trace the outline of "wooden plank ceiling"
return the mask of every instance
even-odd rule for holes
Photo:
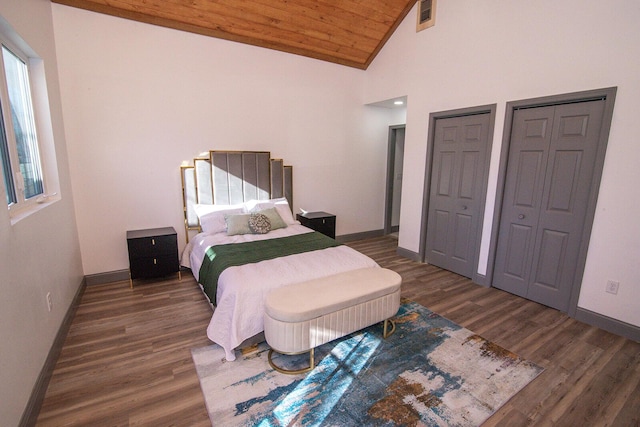
[[[51,0],[52,2],[152,24],[282,51],[362,69],[366,69],[412,7],[416,0]]]

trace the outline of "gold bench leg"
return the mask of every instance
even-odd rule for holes
[[[273,349],[270,349],[268,353],[268,360],[269,364],[272,368],[278,372],[285,374],[294,375],[309,372],[315,368],[314,349],[312,348],[309,352],[309,367],[299,369],[295,370],[290,370],[282,368],[278,366],[273,362],[272,358],[274,351]],[[387,338],[393,334],[396,330],[396,326],[394,321],[390,319],[385,319],[383,326],[383,338]],[[388,327],[390,323],[391,327]]]
[[[387,338],[393,334],[395,332],[396,328],[395,322],[389,319],[385,319],[387,320],[384,320],[383,331],[383,338]],[[391,325],[391,330],[388,330],[388,326],[389,322]]]
[[[296,370],[288,370],[280,367],[275,364],[272,360],[272,355],[274,351],[273,349],[270,349],[268,355],[268,360],[269,364],[272,368],[278,372],[285,374],[294,375],[308,372],[314,369],[315,365],[314,356],[314,349],[312,348],[309,352],[309,367],[304,368]]]

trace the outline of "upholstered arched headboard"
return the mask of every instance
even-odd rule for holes
[[[265,200],[283,197],[287,198],[290,207],[293,208],[292,181],[292,166],[285,166],[282,159],[272,159],[270,152],[256,151],[224,151],[210,150],[208,156],[194,157],[192,165],[184,165],[180,167],[183,192],[183,203],[186,238],[188,243],[190,231],[200,231],[200,224],[194,209],[194,204],[221,204],[226,205],[237,204],[252,200]]]

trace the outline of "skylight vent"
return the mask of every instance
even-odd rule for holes
[[[435,23],[435,18],[436,4],[437,0],[419,0],[418,4],[418,8],[417,25],[416,31],[420,31],[433,26]]]

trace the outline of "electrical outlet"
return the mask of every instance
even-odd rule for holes
[[[607,283],[606,288],[606,292],[612,294],[617,295],[620,283],[620,282],[612,280],[608,280]]]
[[[47,293],[46,298],[48,310],[50,313],[52,310],[52,306],[53,306],[51,292]]]

